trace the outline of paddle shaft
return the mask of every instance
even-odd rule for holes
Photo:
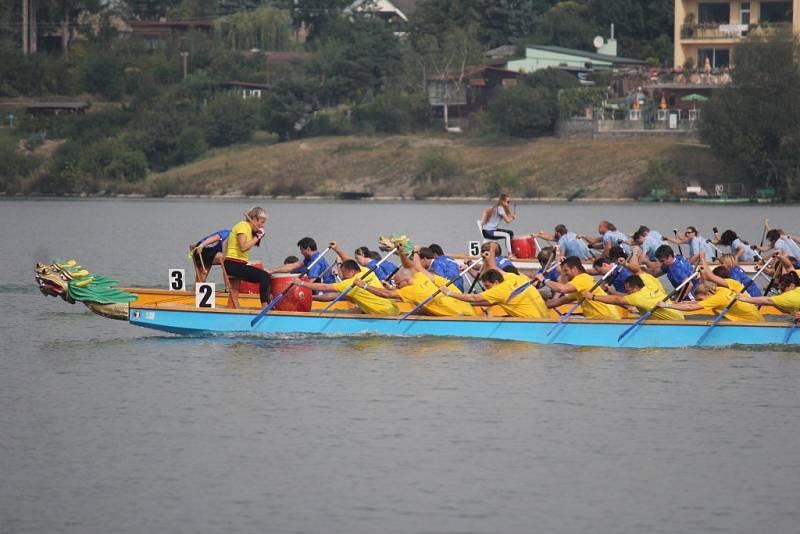
[[[678,248],[679,254],[683,256],[683,253],[682,248],[680,244],[677,244]],[[678,238],[678,233],[677,229],[673,229],[673,232],[676,239]]]
[[[581,297],[577,299],[576,303],[572,306],[568,312],[562,316],[558,323],[548,332],[547,336],[550,336],[562,323],[566,321],[583,302],[585,299]],[[615,265],[599,280],[595,283],[589,291],[589,293],[593,293],[611,274],[618,270],[619,265]]]
[[[413,309],[402,316],[401,317],[398,322],[402,321],[422,308],[437,296],[442,293],[443,289],[447,288],[460,278],[464,276],[472,267],[481,263],[485,260],[482,256],[481,258],[471,265],[468,265],[446,283],[444,287],[439,288],[422,302]]]
[[[684,286],[692,281],[700,273],[696,268],[693,273],[669,294],[659,301],[656,306],[654,306],[639,318],[618,337],[618,341],[620,341],[629,333],[645,320],[659,308],[658,304],[668,301],[680,291],[681,291]]]
[[[362,275],[359,278],[359,280],[363,280],[371,274],[386,261],[387,261],[390,256],[397,251],[397,247],[395,247],[390,251],[379,261],[375,265]],[[356,286],[352,283],[342,292],[321,311],[318,315],[319,316],[326,312],[329,309],[337,302],[343,298]]]
[[[797,328],[799,319],[794,319],[791,326],[790,326],[786,335],[783,342],[784,344],[788,344],[790,340],[795,329]]]
[[[259,313],[251,322],[251,327],[255,326],[275,305],[282,300],[287,293],[291,290],[295,283],[293,279],[288,286],[276,297],[263,308]],[[318,256],[310,265],[299,274],[298,279],[308,273],[318,262],[322,260],[327,253],[332,249],[329,246],[325,251]]]

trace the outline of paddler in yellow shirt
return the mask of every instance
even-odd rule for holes
[[[734,303],[726,312],[724,318],[734,322],[764,322],[764,318],[755,305],[742,301],[737,300],[737,294],[741,294],[744,290],[744,286],[736,280],[731,279],[727,267],[719,266],[712,271],[709,266],[704,266],[703,276],[707,281],[699,285],[695,290],[695,302],[688,301],[669,304],[663,303],[662,307],[685,311],[708,310],[714,314],[721,314],[733,301]]]
[[[564,294],[564,296],[551,299],[547,303],[548,308],[555,308],[563,304],[576,301],[595,287],[595,281],[590,275],[586,273],[579,258],[572,256],[562,261],[561,271],[567,282],[546,281],[545,284],[555,292]],[[595,299],[596,296],[604,296],[608,294],[598,285],[591,293],[592,297],[582,301],[581,306],[585,317],[589,319],[620,319],[622,315],[620,308]]]
[[[459,291],[448,288],[443,289],[443,293],[455,299],[469,303],[474,306],[487,306],[497,305],[505,311],[510,317],[533,318],[547,318],[556,313],[548,309],[540,293],[534,286],[529,284],[532,280],[523,275],[498,270],[495,261],[493,251],[483,253],[486,263],[487,270],[481,275],[480,280],[486,289],[482,292],[477,294],[463,294]],[[511,298],[512,292],[526,284],[530,285],[517,295]]]
[[[393,301],[370,292],[366,288],[376,287],[381,288],[383,287],[375,274],[371,273],[362,280],[362,276],[369,271],[353,259],[345,259],[339,268],[343,281],[329,284],[299,281],[295,284],[303,287],[307,287],[313,291],[342,293],[352,285],[357,285],[345,296],[357,305],[365,313],[371,315],[394,316],[399,314],[399,309]],[[336,245],[332,242],[332,247]]]
[[[396,289],[363,285],[363,281],[356,281],[355,285],[363,288],[380,297],[395,299],[417,306],[439,290],[439,286],[447,284],[447,280],[428,271],[423,267],[418,256],[414,255],[413,262],[406,254],[401,245],[398,250],[403,266],[394,276]],[[444,294],[440,293],[421,309],[428,315],[437,316],[476,316],[475,310],[471,305]],[[453,292],[461,293],[457,288],[451,287]]]
[[[659,281],[647,273],[641,273],[637,275],[632,275],[625,280],[624,285],[627,295],[593,295],[586,293],[582,296],[586,299],[625,307],[634,306],[642,315],[655,308],[651,315],[652,319],[677,321],[684,319],[684,314],[678,310],[672,309],[656,308],[659,302],[665,299],[667,295]]]
[[[737,298],[739,301],[759,306],[768,305],[776,307],[785,313],[797,316],[800,314],[800,277],[794,270],[781,276],[778,281],[778,286],[781,292],[780,295],[752,297],[746,294],[740,294]]]

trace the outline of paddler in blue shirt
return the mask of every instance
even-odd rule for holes
[[[578,235],[578,237],[583,239],[591,246],[602,246],[603,255],[607,257],[611,247],[619,245],[625,250],[626,254],[630,255],[629,237],[621,231],[618,231],[615,225],[609,221],[603,220],[598,225],[598,232],[600,236],[596,238],[583,235]]]
[[[657,261],[655,254],[656,250],[663,244],[664,238],[660,233],[644,225],[642,225],[632,236],[633,245],[640,247],[642,251],[646,254],[649,260],[653,262]]]
[[[308,267],[314,263],[321,254],[317,249],[316,241],[310,237],[303,237],[297,244],[303,259],[295,262],[285,264],[275,269],[268,270],[269,274],[282,273],[304,273]],[[335,278],[328,268],[329,265],[325,258],[322,258],[309,270],[306,276],[313,281],[327,284],[331,284],[335,282]]]
[[[577,234],[569,231],[565,225],[560,224],[555,227],[553,234],[548,234],[543,231],[538,232],[537,236],[548,241],[556,242],[563,256],[568,257],[574,256],[584,260],[594,257],[585,242],[578,238]]]
[[[450,280],[457,276],[460,272],[459,264],[452,258],[446,255],[440,245],[433,243],[428,248],[434,257],[428,269],[433,273],[443,278]],[[464,285],[463,276],[455,281],[454,284],[460,291],[464,292]]]
[[[677,287],[693,273],[693,266],[681,255],[675,255],[673,249],[668,245],[662,245],[656,252],[657,262],[655,266],[659,276],[666,274],[673,287]],[[700,283],[696,277],[692,283],[695,287]]]
[[[397,267],[391,261],[387,260],[382,264],[378,265],[381,259],[380,254],[376,251],[371,251],[367,246],[362,246],[355,249],[354,258],[360,265],[369,269],[374,269],[374,273],[379,281],[384,281],[397,271]]]
[[[625,281],[634,274],[627,268],[626,264],[627,256],[621,246],[616,246],[611,248],[609,257],[603,257],[595,260],[593,266],[597,274],[604,276],[615,265],[619,265],[616,272],[611,278],[610,283],[613,288],[612,294],[624,295],[628,293],[625,287]]]
[[[223,247],[231,232],[231,229],[223,229],[208,235],[195,243],[188,246],[190,250],[189,255],[193,262],[195,269],[197,283],[203,283],[207,278],[213,264],[222,265],[223,258]]]

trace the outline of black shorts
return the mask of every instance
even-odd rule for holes
[[[200,267],[204,266],[206,270],[210,269],[213,263],[215,257],[220,251],[212,247],[207,247],[209,248],[204,248],[199,251],[195,251],[193,254],[193,259],[196,265]],[[202,263],[201,265],[200,258],[202,256]]]

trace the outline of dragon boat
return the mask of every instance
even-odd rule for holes
[[[470,317],[443,317],[411,316],[403,320],[396,317],[377,317],[355,312],[351,305],[344,303],[324,314],[318,308],[307,312],[270,311],[261,320],[251,324],[260,310],[259,304],[242,298],[240,309],[194,307],[194,295],[156,290],[117,288],[115,280],[90,273],[72,262],[36,265],[36,280],[42,293],[49,296],[57,296],[70,303],[81,302],[98,315],[127,321],[133,325],[181,335],[201,335],[248,334],[275,336],[291,334],[322,335],[444,336],[595,347],[635,348],[672,348],[696,346],[769,345],[800,345],[800,338],[792,322],[738,323],[722,322],[712,327],[711,319],[676,321],[646,320],[620,340],[620,336],[633,325],[633,320],[592,320],[576,317],[560,323],[558,319],[522,319],[493,315]]]

